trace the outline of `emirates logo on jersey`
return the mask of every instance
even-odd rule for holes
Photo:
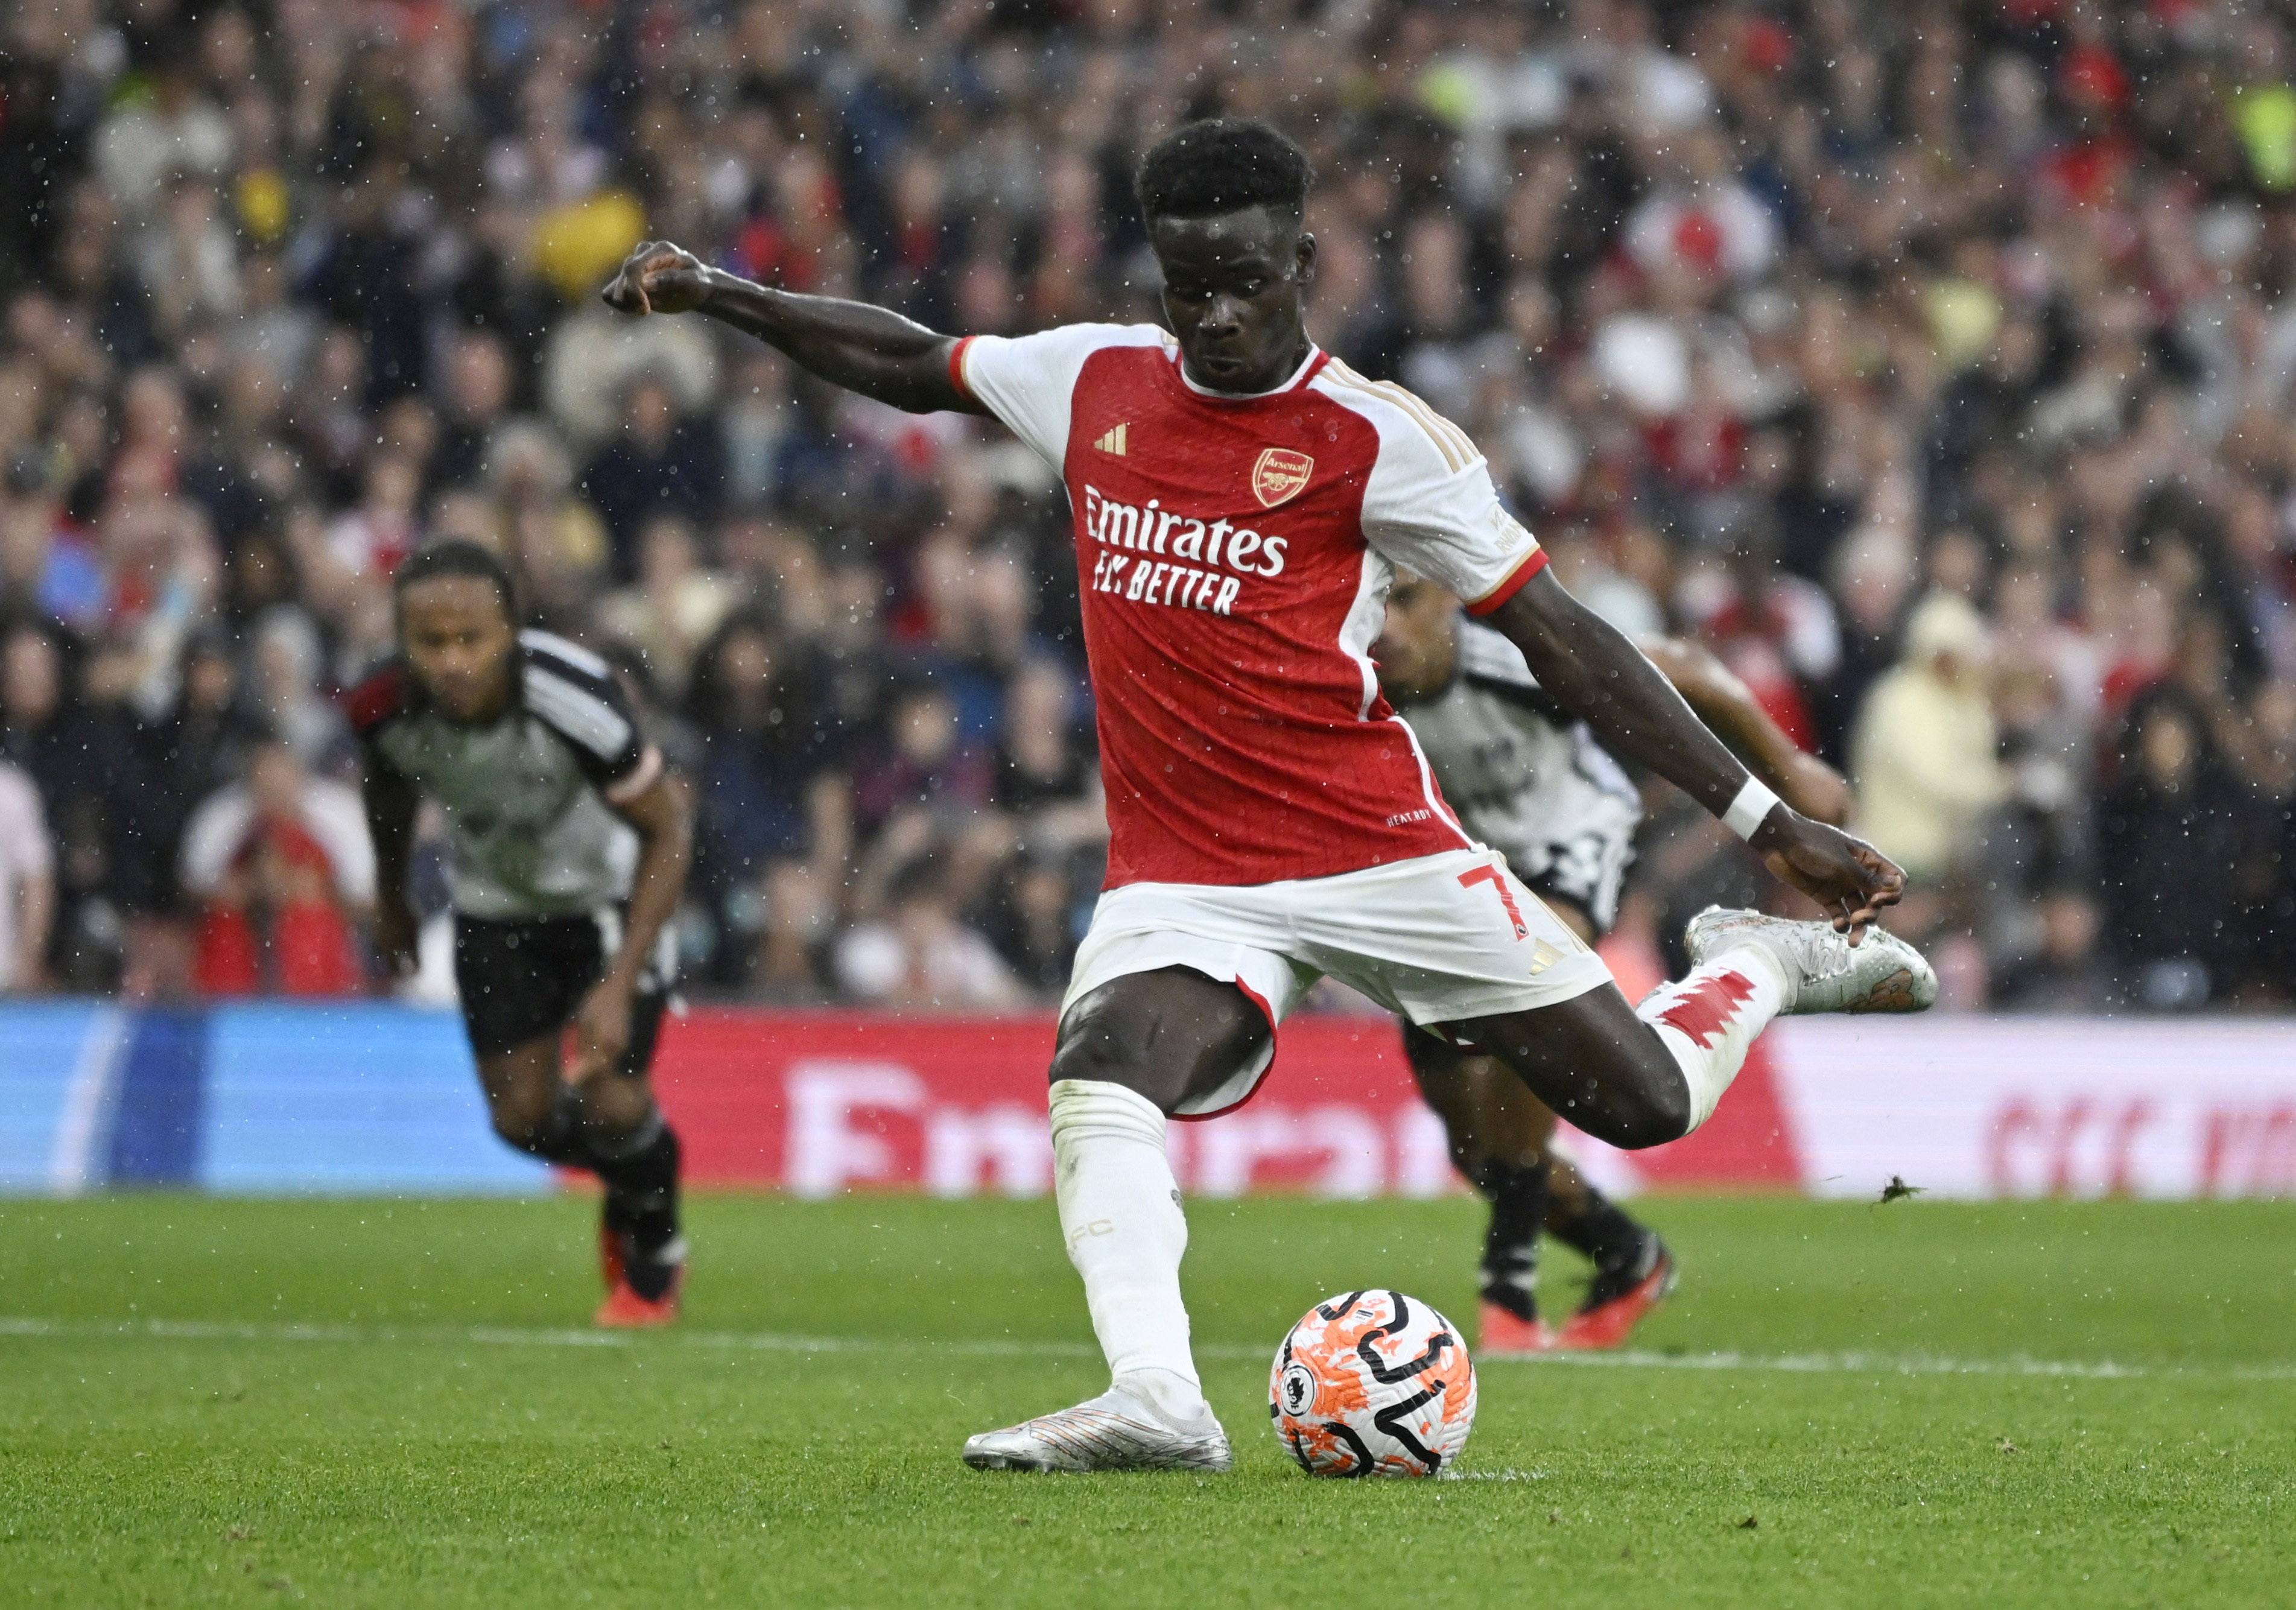
[[[1264,449],[1254,464],[1250,482],[1254,495],[1264,507],[1274,508],[1297,496],[1308,484],[1313,472],[1315,461],[1311,456],[1294,450],[1273,447]]]

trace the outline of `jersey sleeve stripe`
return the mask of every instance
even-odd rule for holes
[[[1336,383],[1365,398],[1386,404],[1401,413],[1420,429],[1438,448],[1447,467],[1456,472],[1459,466],[1454,453],[1443,440],[1426,429],[1425,422],[1393,398],[1384,394],[1378,386],[1349,370],[1336,359],[1329,367]]]
[[[967,382],[964,371],[965,360],[968,352],[977,337],[969,335],[958,340],[951,349],[949,358],[949,372],[953,385],[960,396],[970,401],[978,400]]]
[[[524,680],[524,694],[529,709],[564,736],[591,752],[597,760],[611,765],[628,760],[635,733],[630,721],[610,703],[543,665],[529,665]]]
[[[531,653],[554,657],[573,669],[602,682],[611,681],[612,669],[604,660],[563,637],[537,629],[529,628],[520,633],[520,645]]]
[[[1439,415],[1420,398],[1398,383],[1391,382],[1374,382],[1371,388],[1412,415],[1429,434],[1456,452],[1456,442],[1444,429]]]
[[[1372,382],[1335,359],[1331,367],[1342,373],[1346,380],[1359,390],[1390,402],[1413,419],[1438,447],[1455,472],[1482,456],[1466,434],[1411,391],[1394,382]]]
[[[1548,563],[1549,556],[1544,548],[1535,546],[1529,555],[1496,587],[1481,597],[1465,604],[1466,612],[1473,616],[1488,615],[1501,607]]]
[[[1483,450],[1474,445],[1474,439],[1436,411],[1427,398],[1392,382],[1379,382],[1378,389],[1412,410],[1432,433],[1458,448],[1461,470],[1483,456]]]
[[[1481,456],[1463,431],[1443,417],[1417,396],[1395,382],[1380,382],[1376,389],[1412,413],[1439,443],[1447,443],[1451,450],[1446,456],[1456,456],[1453,464],[1454,469],[1464,469]]]
[[[1413,394],[1391,382],[1371,382],[1336,358],[1329,365],[1326,372],[1342,384],[1390,404],[1420,427],[1455,473],[1469,466],[1479,456],[1467,439]]]

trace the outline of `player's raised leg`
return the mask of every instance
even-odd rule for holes
[[[1218,1088],[1267,1050],[1271,1031],[1265,1014],[1239,988],[1185,967],[1169,967],[1117,978],[1078,999],[1063,1019],[1051,1072],[1051,1113],[1059,1219],[1069,1256],[1083,1280],[1092,1320],[1111,1372],[1110,1391],[1074,1408],[969,1439],[963,1458],[977,1468],[1077,1471],[1131,1468],[1226,1469],[1231,1462],[1227,1437],[1203,1397],[1189,1346],[1189,1325],[1178,1279],[1187,1230],[1182,1200],[1166,1156],[1166,1116],[1190,1098]]]
[[[1827,923],[1791,921],[1752,912],[1709,910],[1690,925],[1693,972],[1630,1007],[1614,986],[1594,989],[1561,1003],[1451,1024],[1448,1036],[1499,1057],[1555,1113],[1597,1138],[1631,1148],[1660,1144],[1689,1134],[1706,1121],[1742,1067],[1753,1039],[1775,1016],[1794,1013],[1921,1011],[1935,999],[1936,977],[1912,946],[1877,928],[1866,928],[1857,945]]]

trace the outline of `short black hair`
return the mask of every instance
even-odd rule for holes
[[[1272,213],[1297,220],[1304,215],[1307,194],[1316,177],[1311,161],[1300,146],[1271,125],[1255,119],[1221,118],[1192,121],[1172,131],[1144,153],[1136,174],[1135,189],[1144,218],[1152,222],[1161,217],[1205,218],[1263,205]]]
[[[482,579],[494,584],[504,616],[514,627],[520,620],[513,579],[504,561],[490,548],[466,538],[447,538],[424,546],[405,560],[395,572],[392,582],[395,599],[402,599],[407,589],[422,581],[440,577],[463,576]]]

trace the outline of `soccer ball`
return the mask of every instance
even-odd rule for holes
[[[1270,1410],[1276,1434],[1308,1474],[1335,1477],[1434,1475],[1459,1456],[1472,1428],[1478,1394],[1472,1365],[1455,1327],[1432,1307],[1390,1290],[1347,1293],[1309,1310],[1285,1339],[1270,1372]]]

